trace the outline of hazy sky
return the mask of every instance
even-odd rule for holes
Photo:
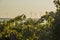
[[[41,15],[43,15],[45,11],[49,11],[47,12],[51,11],[55,11],[55,9],[56,9],[54,4],[53,1],[54,0],[0,0],[0,18],[13,18],[19,15],[24,14],[28,17],[30,17],[32,13],[32,17],[36,18],[35,17],[37,18]]]

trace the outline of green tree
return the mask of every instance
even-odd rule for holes
[[[53,40],[60,40],[60,0],[54,0],[54,4],[56,5],[57,9],[58,10],[54,13],[56,14],[54,19],[55,19],[52,25],[53,27]]]

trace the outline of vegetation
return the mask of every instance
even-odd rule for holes
[[[60,40],[59,36],[60,38],[60,26],[59,28],[60,24],[60,1],[58,0],[54,0],[54,4],[56,5],[57,11],[54,13],[53,11],[49,12],[46,12],[46,14],[42,16],[40,16],[42,17],[38,19],[38,20],[30,18],[27,19],[25,15],[23,14],[12,19],[8,21],[0,21],[0,40]]]

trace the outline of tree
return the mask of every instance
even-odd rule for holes
[[[56,5],[57,9],[58,10],[54,13],[56,14],[54,19],[55,19],[52,25],[53,29],[53,40],[60,40],[60,0],[54,0],[54,4]]]

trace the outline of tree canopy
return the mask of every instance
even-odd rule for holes
[[[46,12],[46,14],[42,16],[40,17],[42,18],[37,19],[29,18],[25,18],[27,17],[23,14],[12,19],[8,21],[0,21],[0,40],[60,40],[60,0],[54,0],[54,5],[55,3],[57,10],[56,8],[56,12],[50,11],[52,12]]]

